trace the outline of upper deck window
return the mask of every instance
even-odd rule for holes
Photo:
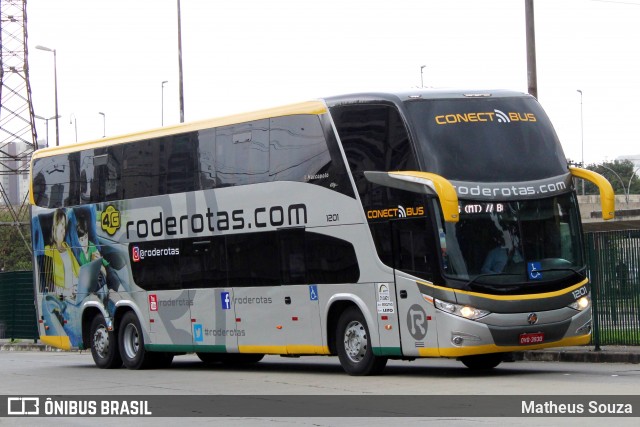
[[[536,180],[566,174],[567,170],[565,157],[555,132],[548,118],[538,103],[531,97],[444,99],[409,101],[405,103],[410,118],[418,139],[417,144],[426,171],[438,174],[450,180],[474,182],[516,182]]]

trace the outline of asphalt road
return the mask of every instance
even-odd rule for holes
[[[454,403],[457,395],[527,395],[542,403],[547,395],[576,396],[595,399],[605,395],[627,395],[636,396],[640,394],[640,366],[631,364],[601,363],[571,363],[522,361],[502,364],[489,373],[474,373],[454,360],[424,359],[412,362],[390,361],[383,375],[372,377],[352,377],[345,374],[339,366],[337,358],[309,357],[295,359],[268,356],[259,364],[237,367],[222,365],[204,366],[195,355],[177,356],[170,369],[141,371],[97,369],[89,353],[2,351],[0,355],[0,395],[80,395],[84,396],[149,395],[245,395],[344,396],[375,395],[396,397],[400,395],[423,395],[427,397],[449,395]],[[253,425],[374,426],[396,424],[397,418],[333,418],[317,417],[289,418],[285,417],[249,417],[235,416],[215,419],[189,418],[188,425]],[[88,421],[96,425],[156,425],[160,422],[174,423],[168,418],[102,418],[89,420],[78,418],[40,418],[29,420],[29,425],[87,425]],[[509,425],[551,426],[556,425],[602,425],[605,418],[565,417],[561,418],[520,417],[507,419]],[[506,419],[492,418],[457,417],[452,414],[437,419],[450,425],[502,425]],[[634,418],[616,418],[616,425],[637,425],[640,408],[634,409]],[[24,418],[0,418],[0,425],[25,425]],[[433,419],[400,418],[400,421],[420,425]]]

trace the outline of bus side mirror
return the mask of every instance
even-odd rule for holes
[[[385,172],[365,171],[364,174],[367,180],[373,183],[393,188],[424,194],[436,195],[440,202],[443,211],[444,221],[454,223],[459,221],[459,210],[458,199],[456,191],[452,184],[445,178],[436,174],[418,171],[403,171]]]
[[[606,178],[595,172],[586,169],[570,166],[569,169],[572,175],[572,176],[590,181],[599,188],[600,194],[602,214],[603,220],[609,220],[614,218],[615,210],[615,195],[612,186]]]

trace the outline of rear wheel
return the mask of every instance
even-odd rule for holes
[[[356,376],[373,375],[378,374],[385,368],[388,358],[375,356],[372,350],[370,336],[366,322],[360,310],[355,307],[348,307],[341,315],[338,321],[336,333],[336,347],[341,365],[345,371],[350,375]]]
[[[108,369],[120,368],[122,365],[122,360],[120,356],[117,340],[116,332],[108,329],[107,324],[102,314],[97,314],[93,319],[90,326],[90,344],[91,352],[94,362],[99,368]]]
[[[124,365],[129,369],[145,369],[152,366],[154,361],[153,355],[145,351],[144,346],[144,339],[141,327],[136,315],[132,311],[128,311],[123,317],[121,321],[118,335],[120,352]]]
[[[256,363],[262,360],[265,354],[229,353],[196,353],[200,360],[206,364],[210,364],[221,363],[233,365],[236,364],[249,364]]]
[[[464,365],[470,369],[475,370],[488,370],[492,369],[496,367],[502,362],[503,358],[503,353],[493,353],[491,354],[486,354],[470,356],[464,356],[459,359]]]

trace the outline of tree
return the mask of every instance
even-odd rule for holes
[[[638,176],[639,170],[636,170],[634,163],[629,160],[615,160],[612,162],[603,162],[599,164],[589,164],[586,168],[602,175],[610,181],[616,195],[626,195],[627,191],[631,194],[640,194],[640,179]],[[585,194],[599,194],[599,191],[595,185],[589,182],[585,182]]]
[[[30,214],[28,210],[24,210],[21,214],[19,219],[20,225],[16,226],[13,218],[8,210],[5,208],[0,210],[0,271],[9,271],[32,270],[32,256],[29,248],[31,245],[31,235],[29,226]]]

